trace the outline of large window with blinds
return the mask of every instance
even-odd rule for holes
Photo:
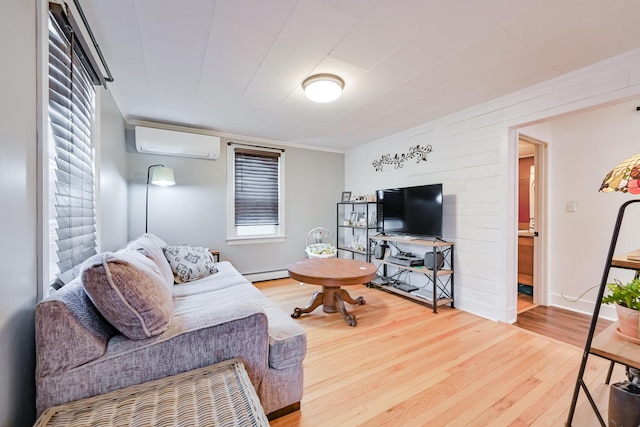
[[[51,287],[57,289],[73,280],[78,275],[80,266],[84,260],[96,253],[95,164],[94,148],[92,140],[96,95],[93,81],[78,55],[77,41],[74,32],[60,22],[61,14],[50,13],[49,19],[48,132],[48,175],[49,197],[48,202],[49,272],[48,276]]]
[[[283,174],[284,150],[231,144],[228,151],[229,163],[229,178],[231,198],[229,204],[229,239],[240,241],[253,241],[253,239],[281,239],[284,233],[283,196]]]

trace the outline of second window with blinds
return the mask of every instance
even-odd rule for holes
[[[228,209],[228,240],[230,244],[241,243],[275,242],[284,240],[284,150],[253,146],[243,144],[229,143],[227,152],[228,168],[228,192],[229,196]]]

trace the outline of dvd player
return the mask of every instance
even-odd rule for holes
[[[405,266],[411,267],[416,266],[420,266],[424,265],[424,258],[404,256],[390,256],[386,258],[388,262]]]
[[[389,284],[390,280],[388,278],[380,276],[377,277],[371,281],[372,284],[380,286]]]

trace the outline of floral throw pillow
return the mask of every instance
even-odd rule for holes
[[[163,252],[169,263],[174,274],[175,283],[181,284],[208,276],[217,272],[212,255],[207,248],[199,247],[193,247],[185,245],[179,246],[169,246],[163,247]]]

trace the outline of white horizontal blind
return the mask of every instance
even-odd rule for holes
[[[54,259],[50,263],[50,276],[53,288],[58,288],[69,282],[78,275],[81,263],[96,252],[96,223],[94,167],[94,149],[92,139],[95,105],[95,91],[92,82],[74,51],[75,36],[71,31],[69,40],[51,15],[49,21],[49,135],[51,139],[49,146],[49,176],[53,178],[55,185],[50,185],[49,204],[50,224],[55,224],[55,233],[49,233],[50,239],[54,239],[57,248]]]
[[[280,153],[276,152],[236,148],[235,153],[235,226],[260,225],[279,225],[279,179]]]

